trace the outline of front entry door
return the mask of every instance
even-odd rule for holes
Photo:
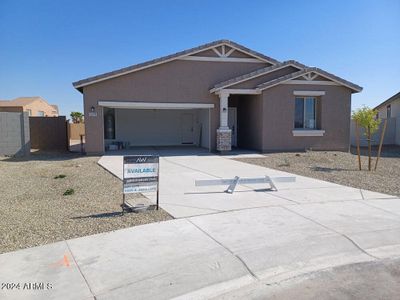
[[[237,108],[235,107],[229,107],[228,110],[228,127],[231,129],[232,133],[232,139],[231,144],[233,147],[237,147]]]
[[[193,114],[189,113],[185,113],[181,115],[181,124],[182,140],[182,144],[193,144],[194,139],[193,120]]]

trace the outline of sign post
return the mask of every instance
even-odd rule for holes
[[[133,209],[135,208],[126,203],[125,198],[125,194],[148,192],[156,192],[156,209],[159,210],[159,156],[151,155],[132,155],[128,156],[123,156],[123,207]]]

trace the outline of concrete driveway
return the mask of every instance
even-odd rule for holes
[[[222,193],[225,187],[199,188],[194,187],[194,180],[240,176],[286,176],[290,174],[239,162],[193,149],[179,150],[155,149],[161,155],[160,170],[160,206],[178,219],[124,229],[0,255],[0,282],[44,282],[52,287],[36,290],[0,289],[0,299],[127,299],[200,299],[217,298],[224,293],[224,299],[234,298],[240,290],[245,295],[257,288],[260,299],[268,286],[344,265],[377,263],[400,256],[400,200],[392,196],[351,188],[309,178],[298,176],[296,183],[278,184],[278,192],[268,192],[261,186],[240,186],[233,195]],[[122,156],[102,157],[99,163],[118,176],[122,169]],[[301,296],[301,289],[297,288],[295,293]]]
[[[222,156],[211,154],[205,149],[188,147],[184,148],[160,147],[156,148],[145,148],[121,152],[111,153],[100,158],[99,164],[122,180],[122,163],[123,155],[134,154],[155,154],[160,155],[160,206],[175,218],[179,218],[251,208],[261,207],[309,204],[313,203],[373,199],[395,198],[393,196],[347,187],[323,181],[296,175],[296,183],[277,183],[278,192],[264,191],[270,186],[260,184],[254,185],[238,186],[234,194],[225,193],[226,186],[195,187],[195,180],[204,179],[233,178],[237,176],[246,177],[281,176],[294,176],[293,174],[235,161],[230,158],[262,156],[256,153],[248,152],[236,152],[227,156]],[[147,197],[155,201],[155,193],[147,193]]]

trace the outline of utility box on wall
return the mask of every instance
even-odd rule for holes
[[[30,136],[29,121],[29,117],[27,112],[8,112],[0,111],[0,155],[13,156],[26,156],[30,154]]]

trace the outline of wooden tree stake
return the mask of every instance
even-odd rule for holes
[[[361,166],[360,147],[360,140],[359,125],[357,121],[355,121],[356,127],[356,140],[357,152],[358,158],[359,170],[363,169],[362,168]]]
[[[369,126],[368,126],[367,130],[368,142],[368,171],[371,171],[371,130]]]
[[[378,163],[380,156],[382,147],[385,133],[387,124],[387,119],[385,119],[381,135],[379,147],[377,156],[374,169],[375,171],[377,168]]]

